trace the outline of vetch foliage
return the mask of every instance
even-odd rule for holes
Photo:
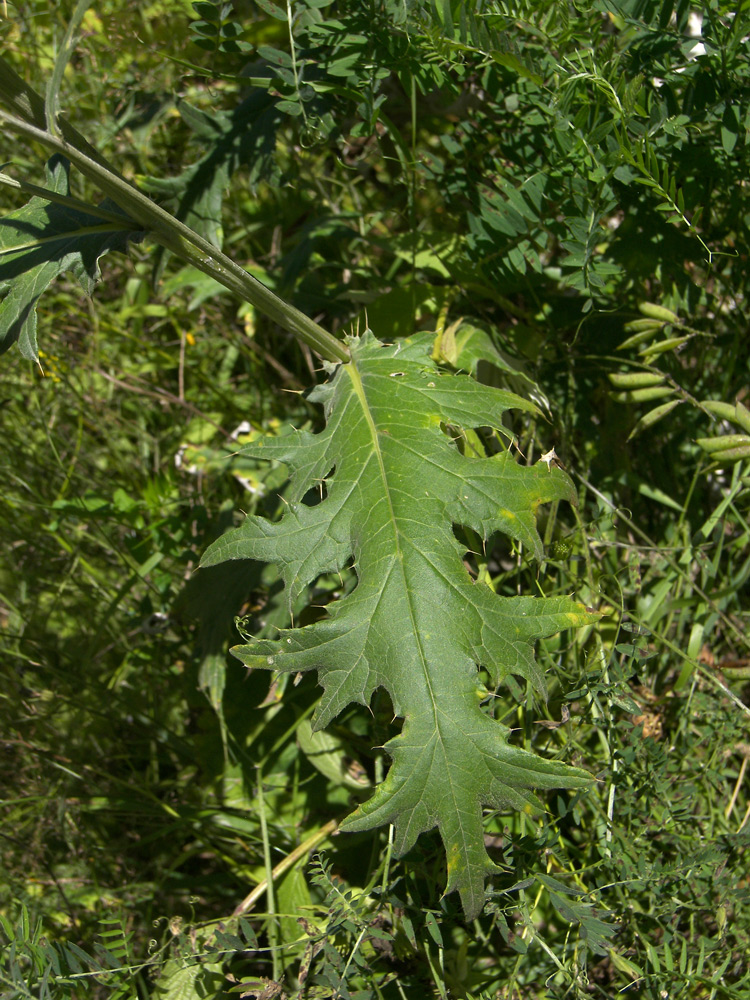
[[[328,424],[319,435],[303,431],[251,444],[244,453],[285,462],[293,470],[289,507],[278,523],[254,515],[212,545],[203,560],[204,567],[236,558],[277,562],[286,585],[290,608],[300,591],[323,573],[337,572],[352,558],[359,583],[350,595],[330,605],[328,617],[309,626],[281,630],[279,638],[235,647],[233,653],[249,667],[294,672],[317,669],[324,692],[314,724],[323,728],[352,701],[367,705],[376,688],[385,687],[405,727],[386,747],[394,762],[384,783],[342,826],[349,831],[365,830],[389,822],[395,825],[395,850],[404,854],[422,832],[438,826],[448,857],[447,891],[459,890],[467,917],[475,917],[484,906],[483,878],[496,869],[483,847],[481,807],[535,809],[540,805],[531,788],[584,787],[591,781],[586,772],[509,745],[509,731],[481,708],[484,691],[476,667],[483,666],[496,686],[510,673],[524,676],[538,693],[545,694],[544,678],[532,655],[534,640],[596,620],[598,616],[570,598],[501,597],[469,575],[452,525],[471,528],[486,542],[499,530],[542,556],[534,515],[540,502],[575,499],[572,484],[561,471],[544,463],[522,468],[507,451],[486,458],[462,454],[445,428],[502,427],[502,415],[509,407],[535,412],[536,406],[521,397],[480,384],[468,376],[444,374],[429,358],[432,335],[420,335],[395,345],[383,345],[370,333],[350,340],[352,362],[339,366],[328,383],[314,390],[313,398],[324,405]],[[326,497],[313,507],[301,502],[308,490],[325,483]]]

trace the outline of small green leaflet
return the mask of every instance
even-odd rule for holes
[[[453,534],[453,524],[469,527],[486,540],[498,530],[525,544],[540,558],[543,549],[534,522],[539,503],[574,498],[573,485],[561,471],[544,463],[522,468],[508,452],[486,458],[464,456],[443,428],[501,427],[502,413],[510,407],[535,412],[535,405],[514,394],[483,385],[466,375],[446,375],[430,359],[433,335],[419,335],[394,345],[382,345],[370,332],[349,341],[353,361],[338,367],[329,382],[313,391],[311,398],[324,404],[328,424],[319,435],[304,431],[252,443],[244,454],[285,462],[292,471],[288,508],[278,523],[254,515],[216,541],[205,554],[203,565],[248,558],[277,563],[291,603],[318,575],[338,571],[352,559],[359,583],[349,595],[331,605],[328,617],[309,626],[282,630],[278,638],[235,647],[232,652],[249,667],[298,672],[317,668],[324,691],[314,725],[322,729],[352,701],[367,705],[378,686],[386,689],[403,724],[402,733],[385,746],[393,761],[386,780],[341,826],[354,832],[393,822],[397,853],[411,849],[419,834],[437,825],[448,856],[447,891],[459,890],[467,917],[478,915],[484,904],[484,877],[496,870],[483,846],[482,807],[540,809],[531,788],[586,787],[591,779],[587,773],[507,744],[508,729],[484,712],[477,665],[483,666],[497,685],[509,674],[522,675],[543,695],[546,684],[532,652],[534,640],[599,618],[571,598],[498,597],[487,585],[474,582],[463,564],[464,550]],[[316,507],[301,503],[306,492],[325,483],[326,495]]]
[[[0,303],[0,353],[4,353],[16,341],[22,355],[30,360],[38,361],[36,309],[39,299],[53,281],[65,272],[72,272],[87,295],[91,293],[99,276],[98,260],[109,250],[126,250],[128,241],[142,238],[143,232],[111,202],[105,202],[100,206],[102,216],[81,210],[75,200],[69,198],[68,161],[57,154],[47,164],[48,189],[51,195],[61,196],[59,202],[34,196],[22,209],[0,219],[0,291],[5,282],[11,286]]]

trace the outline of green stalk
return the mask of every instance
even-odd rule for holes
[[[29,89],[0,58],[0,99],[11,106],[21,117],[0,111],[0,121],[14,132],[41,143],[49,149],[64,156],[162,246],[225,286],[310,347],[330,362],[346,362],[351,358],[347,347],[299,310],[284,301],[210,243],[156,204],[115,171],[77,131],[59,118],[60,138],[52,135],[38,123],[44,120],[44,100],[30,88]]]
[[[279,955],[277,950],[278,934],[278,928],[273,871],[272,867],[270,843],[268,833],[263,790],[263,780],[262,769],[259,765],[257,786],[258,816],[260,824],[266,875],[266,882],[267,912],[268,918],[267,931],[273,966],[273,979],[277,981],[280,977]]]
[[[338,824],[337,820],[331,820],[307,838],[277,864],[271,872],[271,882],[277,880],[304,858],[317,846],[336,832]],[[232,918],[238,917],[253,909],[259,898],[267,891],[269,885],[268,876],[258,884],[233,911]]]

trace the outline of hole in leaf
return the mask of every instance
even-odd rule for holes
[[[302,498],[302,504],[308,507],[314,507],[321,503],[328,496],[327,478],[321,478],[306,492]]]
[[[384,688],[379,688],[373,693],[369,708],[353,704],[329,727],[346,739],[356,751],[357,760],[363,765],[372,782],[376,777],[376,761],[381,760],[385,771],[390,767],[391,758],[382,748],[388,741],[401,733],[403,726],[403,719],[395,715],[390,695]]]
[[[357,577],[354,567],[354,560],[350,558],[342,569],[338,572],[333,572],[319,576],[310,589],[309,594],[309,602],[302,612],[296,624],[300,626],[310,624],[326,617],[330,605],[348,596],[357,584]]]
[[[462,526],[454,524],[452,528],[454,536],[464,550],[463,559],[463,563],[466,570],[472,580],[476,580],[479,573],[479,563],[484,561],[484,557],[481,551],[477,551],[472,548],[473,541],[480,541],[470,537],[470,532]]]

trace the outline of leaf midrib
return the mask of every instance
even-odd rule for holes
[[[356,363],[352,361],[344,367],[351,379],[353,390],[358,400],[370,433],[373,451],[377,460],[384,493],[387,501],[390,518],[393,527],[397,561],[402,579],[407,608],[412,625],[412,630],[419,652],[420,663],[431,701],[434,723],[436,732],[440,731],[438,720],[438,707],[424,651],[408,586],[404,573],[404,556],[398,523],[392,503],[385,465],[376,424],[368,402],[360,374],[356,367]]]
[[[76,241],[80,238],[92,235],[99,235],[107,233],[133,233],[133,227],[125,225],[120,226],[110,223],[104,223],[99,225],[83,227],[50,236],[36,238],[29,241],[8,246],[0,246],[0,256],[29,251],[42,248],[43,246],[58,243],[68,244]]]

